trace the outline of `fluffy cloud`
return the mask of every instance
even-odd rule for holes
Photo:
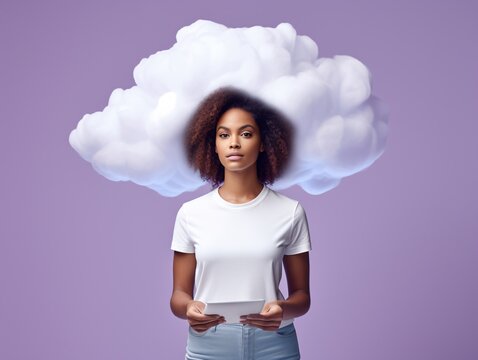
[[[298,34],[290,24],[282,23],[274,28],[255,26],[248,28],[230,28],[208,20],[198,20],[191,25],[181,28],[176,35],[177,42],[169,49],[160,51],[140,61],[134,70],[135,86],[125,90],[118,88],[113,91],[104,110],[84,115],[68,138],[71,146],[102,175],[113,181],[130,181],[150,188],[165,196],[172,197],[187,191],[192,191],[205,184],[188,165],[182,145],[181,136],[191,115],[201,100],[218,87],[231,86],[244,90],[277,108],[291,120],[296,128],[295,155],[287,172],[270,187],[278,191],[296,184],[314,196],[323,193],[337,186],[342,178],[363,170],[369,166],[383,153],[387,135],[387,111],[383,103],[371,93],[371,75],[365,65],[351,56],[339,55],[329,58],[318,58],[318,46],[310,37]]]

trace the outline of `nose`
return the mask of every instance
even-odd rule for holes
[[[240,146],[239,141],[235,138],[237,137],[231,136],[231,139],[230,148],[240,148]]]

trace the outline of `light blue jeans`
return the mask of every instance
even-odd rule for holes
[[[256,327],[240,324],[221,324],[210,328],[204,332],[197,332],[189,326],[189,331],[186,349],[185,360],[295,360],[300,359],[300,355],[296,331],[293,323],[281,328],[276,331],[266,331]]]

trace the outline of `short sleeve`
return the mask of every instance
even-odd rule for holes
[[[312,249],[311,245],[310,236],[306,214],[303,208],[300,203],[297,203],[294,213],[293,221],[291,230],[290,241],[285,250],[284,255],[292,255],[300,253],[309,251]]]
[[[175,222],[171,246],[171,249],[179,252],[190,253],[194,253],[195,251],[194,245],[190,236],[188,232],[187,223],[187,218],[183,205],[178,211]]]

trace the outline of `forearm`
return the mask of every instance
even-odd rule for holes
[[[171,309],[174,315],[182,319],[187,319],[186,313],[187,311],[187,305],[193,300],[191,295],[183,291],[179,290],[175,290],[172,295],[171,297],[170,304]]]
[[[283,311],[283,318],[284,320],[298,317],[303,315],[309,311],[310,305],[310,294],[303,290],[298,290],[292,294],[285,300],[278,300],[277,303],[282,307]]]

